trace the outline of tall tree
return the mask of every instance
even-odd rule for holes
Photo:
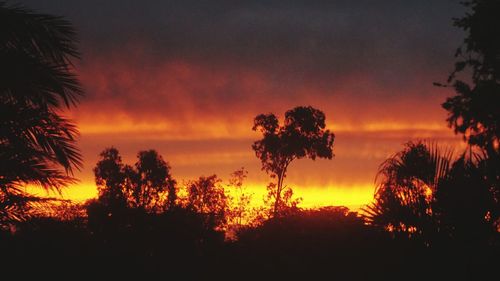
[[[456,95],[447,99],[442,105],[448,112],[448,124],[458,133],[463,134],[465,140],[473,147],[479,148],[485,152],[487,157],[481,161],[483,168],[483,173],[491,189],[495,190],[497,206],[495,213],[500,214],[500,39],[500,2],[493,0],[470,0],[463,3],[469,10],[463,18],[454,19],[454,25],[467,33],[462,45],[457,50],[455,54],[456,59],[455,68],[448,78],[448,83],[454,87]]]
[[[80,168],[82,164],[80,153],[76,146],[77,128],[71,121],[61,116],[61,111],[75,105],[82,93],[78,80],[72,72],[72,59],[79,58],[76,42],[76,33],[71,24],[61,17],[36,13],[25,8],[8,6],[1,1],[0,6],[0,77],[0,164],[0,192],[6,195],[25,196],[18,186],[32,184],[48,189],[58,189],[73,181],[72,174],[74,168]]]
[[[262,114],[257,116],[254,120],[253,131],[259,131],[263,134],[263,138],[255,142],[252,147],[262,164],[262,169],[272,177],[277,179],[277,182],[269,185],[269,193],[273,199],[272,216],[278,216],[282,205],[282,197],[284,190],[284,180],[286,176],[287,169],[293,160],[306,157],[315,160],[317,157],[329,159],[333,158],[333,150],[334,134],[325,128],[326,126],[324,113],[310,106],[306,107],[300,106],[286,112],[285,117],[284,124],[280,125],[277,117],[273,114]]]
[[[454,87],[456,95],[447,99],[442,105],[449,113],[447,120],[450,126],[454,128],[456,133],[464,134],[464,138],[471,144],[486,150],[489,155],[499,155],[500,149],[500,43],[498,39],[500,35],[500,2],[493,0],[474,0],[463,2],[465,6],[471,10],[464,17],[454,20],[454,25],[467,33],[462,46],[458,49],[455,55],[457,59],[454,70],[448,78],[448,82]],[[469,84],[458,78],[458,74],[469,74],[463,70],[470,70],[471,77],[463,77],[473,83]]]

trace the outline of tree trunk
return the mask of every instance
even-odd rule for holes
[[[283,173],[282,173],[278,175],[278,181],[276,193],[276,198],[274,206],[273,217],[277,217],[278,216],[280,203],[283,179]]]

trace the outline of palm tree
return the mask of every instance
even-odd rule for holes
[[[379,169],[376,180],[378,182],[375,194],[375,202],[364,209],[368,222],[374,225],[383,227],[395,234],[401,234],[408,237],[433,235],[436,231],[435,220],[432,208],[433,195],[436,191],[441,180],[447,177],[452,163],[452,151],[447,149],[443,154],[436,145],[420,142],[410,142],[405,145],[405,149],[397,153],[382,163]]]
[[[396,234],[401,234],[406,237],[420,238],[427,244],[432,243],[437,238],[444,238],[467,244],[486,242],[494,233],[498,215],[495,211],[495,194],[487,175],[487,170],[485,165],[488,161],[487,155],[480,156],[469,150],[465,152],[455,160],[451,150],[442,151],[436,145],[421,142],[406,144],[405,149],[386,160],[381,166],[377,176],[378,184],[375,194],[375,202],[364,209],[366,219],[370,224],[382,227]]]
[[[13,206],[26,201],[19,198],[30,198],[23,193],[20,187],[26,184],[34,184],[46,189],[54,189],[58,191],[64,186],[74,181],[72,177],[74,168],[80,169],[82,165],[81,154],[76,146],[77,128],[71,121],[61,116],[61,111],[76,105],[82,92],[79,82],[73,73],[71,59],[80,58],[76,45],[75,31],[69,22],[60,17],[35,13],[23,7],[15,7],[0,3],[0,75],[0,197],[2,205],[7,204],[5,198],[18,198],[8,205]]]

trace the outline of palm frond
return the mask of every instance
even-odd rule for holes
[[[0,66],[0,94],[3,100],[21,102],[37,106],[48,105],[55,108],[75,106],[82,94],[82,89],[77,79],[76,75],[67,70],[66,64],[61,64],[50,61],[45,61],[37,57],[33,57],[18,51],[11,50],[3,51],[0,50],[0,58],[2,62]]]
[[[25,221],[33,217],[46,214],[48,212],[52,211],[55,207],[54,203],[64,202],[66,200],[61,200],[54,198],[42,198],[28,194],[20,188],[13,186],[2,186],[0,189],[0,228],[6,228],[17,223]]]
[[[73,173],[72,167],[79,169],[82,167],[82,157],[75,143],[78,135],[78,131],[75,125],[70,121],[49,110],[29,107],[23,107],[16,104],[0,104],[0,144],[4,144],[4,149],[12,149],[18,153],[32,153],[39,158],[49,162],[62,165],[68,172]]]
[[[18,100],[28,100],[39,105],[45,103],[59,108],[61,100],[67,107],[76,104],[82,93],[81,88],[75,76],[69,72],[72,58],[79,58],[80,55],[77,48],[76,32],[70,23],[61,17],[35,13],[23,7],[17,6],[11,7],[0,2],[0,58],[2,62],[0,66],[0,94],[13,96]]]
[[[376,179],[375,202],[363,209],[365,218],[369,223],[387,228],[391,228],[395,231],[407,231],[413,227],[412,231],[419,231],[423,228],[432,227],[432,212],[431,207],[432,197],[440,181],[447,178],[450,172],[453,159],[453,150],[448,148],[442,149],[432,142],[426,141],[418,141],[405,144],[405,149],[395,154],[383,162],[379,167]]]
[[[77,35],[76,31],[70,22],[59,16],[37,13],[22,6],[8,6],[4,3],[0,3],[0,17],[2,36],[0,43],[4,48],[12,48],[16,49],[21,46],[24,51],[35,56],[40,56],[48,60],[63,63],[70,63],[70,57],[79,58],[80,54],[77,47]]]

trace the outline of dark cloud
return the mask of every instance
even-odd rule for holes
[[[95,0],[85,1],[38,0],[23,2],[29,6],[45,12],[66,15],[81,31],[82,45],[89,61],[94,54],[113,53],[119,51],[132,52],[140,45],[143,53],[141,65],[150,65],[172,60],[182,60],[192,63],[210,65],[215,64],[235,68],[244,68],[267,73],[273,81],[286,82],[290,80],[298,82],[321,84],[327,87],[349,75],[372,75],[380,83],[398,90],[406,86],[430,81],[421,81],[417,75],[425,71],[443,75],[451,68],[451,55],[460,41],[460,32],[451,26],[451,18],[463,14],[463,8],[455,1],[245,1],[141,1],[129,0],[99,1]]]

